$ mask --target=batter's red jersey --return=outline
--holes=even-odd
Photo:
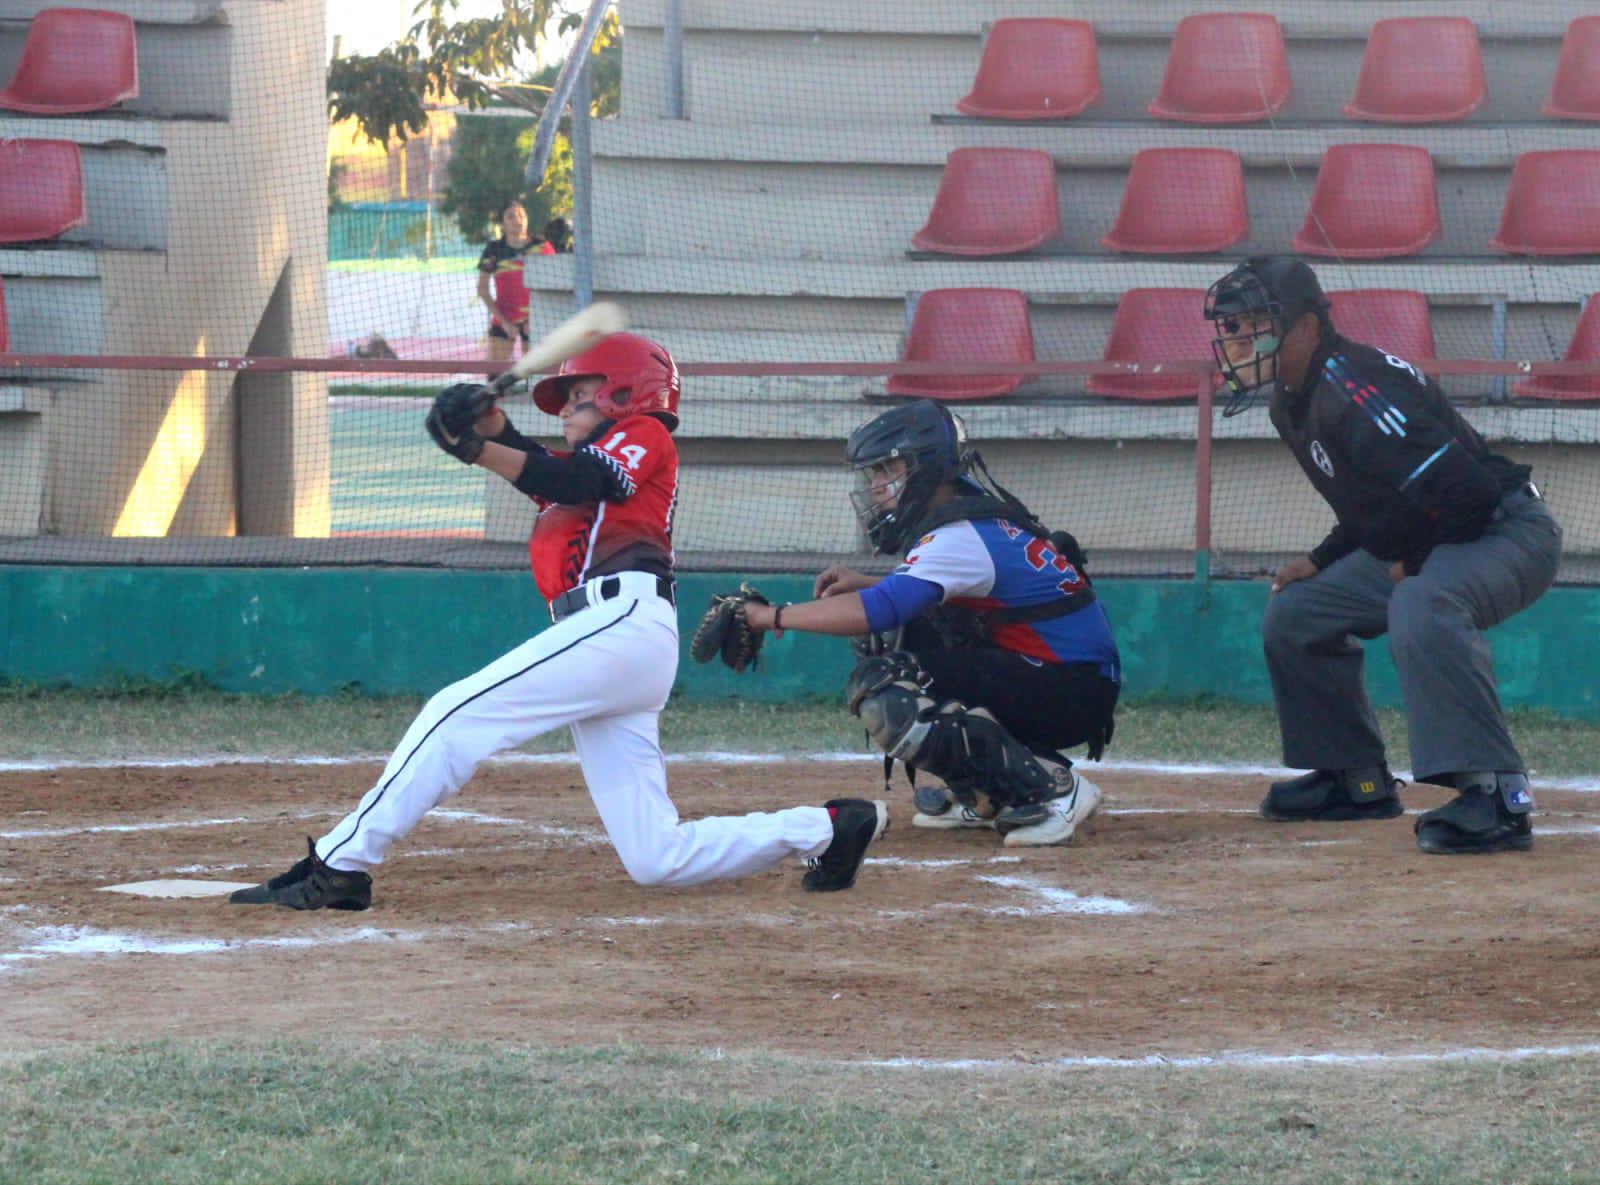
[[[548,601],[594,577],[632,569],[668,574],[673,566],[672,523],[677,501],[679,460],[674,441],[665,425],[651,415],[635,415],[618,422],[593,442],[577,450],[592,453],[605,463],[613,478],[612,495],[598,503],[578,505],[553,504],[540,500],[541,510],[528,543],[532,570],[541,595]]]

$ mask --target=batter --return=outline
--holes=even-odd
[[[678,495],[678,457],[672,435],[678,423],[679,374],[666,348],[644,337],[617,333],[564,364],[560,374],[535,385],[534,402],[559,419],[569,452],[550,452],[518,432],[498,408],[472,421],[473,384],[442,391],[428,417],[429,434],[452,457],[495,472],[540,505],[530,542],[532,571],[554,624],[478,672],[436,693],[413,722],[380,777],[358,805],[284,874],[231,896],[233,903],[361,910],[371,904],[371,870],[433,808],[456,793],[486,758],[558,727],[569,727],[593,803],[626,871],[641,885],[684,886],[761,872],[792,856],[812,861],[802,887],[822,893],[852,886],[868,845],[888,827],[884,803],[849,798],[766,813],[682,822],[669,796],[657,721],[675,680],[679,646],[673,582],[672,522]]]

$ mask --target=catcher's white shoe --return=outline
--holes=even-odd
[[[1003,835],[1005,846],[1040,846],[1063,845],[1070,842],[1079,825],[1094,814],[1101,802],[1101,792],[1097,786],[1076,771],[1072,771],[1073,788],[1067,793],[1045,802],[1007,808],[999,813],[994,822],[995,829]]]
[[[916,788],[913,797],[917,812],[913,817],[912,823],[915,827],[934,830],[989,829],[994,828],[994,820],[982,817],[974,809],[958,803],[945,787],[924,785]]]

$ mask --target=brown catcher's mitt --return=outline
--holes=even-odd
[[[707,663],[718,657],[732,671],[742,672],[756,663],[765,634],[751,629],[745,618],[745,606],[749,603],[769,604],[768,599],[744,582],[736,592],[714,595],[691,641],[689,654],[696,662]]]

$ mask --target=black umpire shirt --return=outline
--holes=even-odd
[[[1336,513],[1337,524],[1309,556],[1320,570],[1359,548],[1386,562],[1403,562],[1407,573],[1416,574],[1434,545],[1472,541],[1480,536],[1504,495],[1527,482],[1531,469],[1490,451],[1480,436],[1447,401],[1442,391],[1404,360],[1334,334],[1317,349],[1301,389],[1275,388],[1270,405],[1271,421],[1315,487]]]

